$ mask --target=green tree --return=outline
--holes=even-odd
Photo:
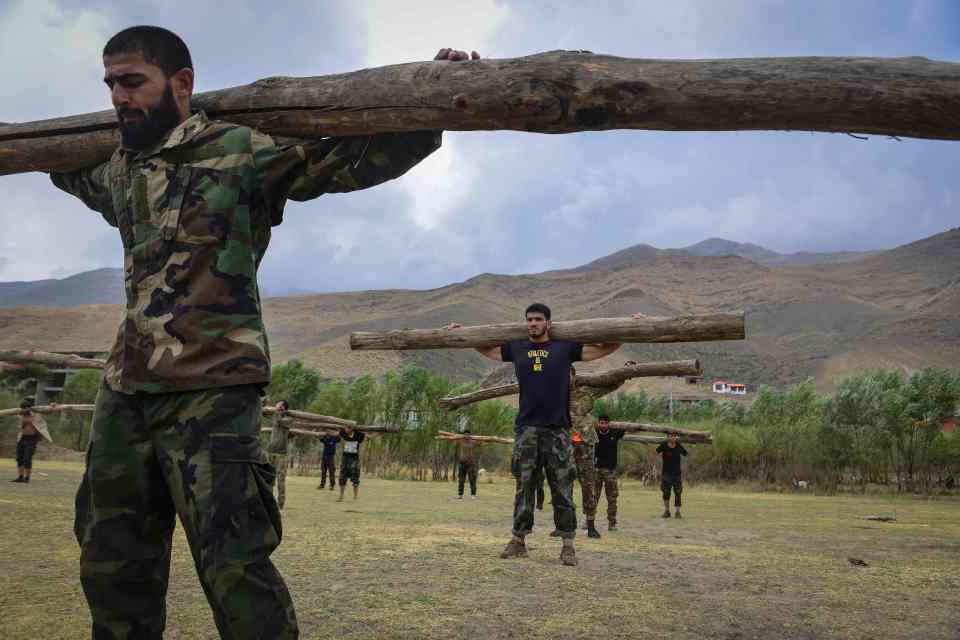
[[[278,402],[282,399],[287,400],[291,409],[300,409],[309,406],[320,384],[320,377],[318,372],[305,366],[300,360],[294,359],[272,368],[271,382],[267,389],[271,402]]]
[[[68,446],[78,450],[84,450],[89,437],[90,428],[93,414],[69,411],[60,414],[53,433],[54,441],[63,446]],[[100,371],[92,370],[82,370],[70,374],[59,399],[59,404],[91,404],[95,403],[102,375]]]

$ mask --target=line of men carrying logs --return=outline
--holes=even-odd
[[[525,310],[527,337],[501,342],[502,329],[516,334],[515,325],[465,328],[455,322],[439,330],[392,332],[386,343],[391,348],[470,346],[489,359],[513,363],[517,382],[441,399],[441,406],[452,411],[478,401],[519,393],[520,399],[514,439],[440,431],[436,440],[458,442],[458,497],[462,498],[467,480],[473,497],[477,490],[476,445],[490,443],[512,444],[511,469],[516,481],[512,536],[500,557],[507,558],[526,557],[525,537],[532,531],[535,510],[543,510],[545,480],[550,487],[555,527],[551,535],[562,539],[561,562],[569,566],[578,564],[573,544],[577,517],[572,492],[574,480],[579,482],[587,536],[600,538],[595,524],[598,501],[606,491],[608,531],[617,529],[618,495],[618,447],[620,442],[656,443],[663,462],[661,484],[664,517],[681,517],[682,474],[680,457],[688,455],[683,444],[711,444],[711,434],[661,425],[610,421],[607,416],[593,417],[595,400],[619,389],[627,380],[639,377],[701,375],[698,360],[645,363],[628,361],[621,367],[597,373],[576,373],[573,363],[606,357],[621,347],[621,342],[579,342],[554,338],[557,333],[597,332],[596,327],[578,325],[600,324],[600,335],[620,334],[632,340],[671,342],[719,335],[715,327],[704,332],[703,324],[717,323],[702,317],[653,318],[637,313],[630,318],[552,324],[550,308],[537,302]],[[328,480],[333,491],[336,446],[343,441],[338,502],[343,500],[347,481],[353,484],[353,498],[358,499],[360,479],[360,446],[366,437],[385,432],[402,432],[398,426],[359,425],[353,421],[290,409],[285,399],[261,411],[272,418],[271,426],[261,430],[270,434],[266,454],[274,469],[278,507],[284,508],[289,437],[317,437],[322,441],[321,490]],[[71,361],[85,367],[103,366],[99,361],[35,352],[1,351],[0,359],[13,362],[33,361],[64,365]],[[369,334],[352,334],[352,348],[376,348],[385,344]],[[66,410],[92,410],[94,406],[63,405],[32,409],[38,413]],[[735,336],[738,319],[742,336],[742,315],[733,314],[732,329],[723,329],[721,339]],[[30,427],[21,411],[21,440],[31,438]],[[629,432],[666,433],[665,438]],[[674,497],[674,514],[670,513],[670,494]],[[719,322],[731,324],[730,317],[722,317]],[[21,465],[18,446],[18,470],[31,465]]]

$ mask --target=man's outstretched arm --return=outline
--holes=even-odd
[[[258,182],[268,203],[278,205],[287,199],[302,201],[312,199],[327,193],[341,193],[372,187],[400,176],[441,146],[442,130],[422,131],[327,139],[285,147],[277,147],[269,136],[255,132],[251,141]],[[461,51],[442,49],[433,59],[439,61],[458,62],[480,58],[476,51],[469,55]]]
[[[50,178],[54,185],[60,189],[80,199],[90,209],[100,212],[105,220],[112,226],[118,226],[114,210],[109,175],[109,161],[93,167],[66,173],[51,173]]]
[[[502,354],[502,348],[498,345],[490,347],[479,347],[475,348],[476,351],[485,357],[492,360],[500,362],[504,361]],[[447,330],[455,330],[463,327],[463,325],[459,323],[451,323],[443,327]]]

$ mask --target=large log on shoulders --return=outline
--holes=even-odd
[[[585,372],[576,374],[576,384],[585,386],[598,387],[606,387],[619,385],[630,379],[641,377],[700,376],[702,372],[698,359],[690,360],[638,363],[595,373]]]
[[[69,354],[63,354],[29,350],[0,350],[0,361],[19,363],[37,363],[52,366],[75,369],[103,369],[106,363],[102,360],[85,358]]]
[[[607,318],[553,322],[549,335],[554,339],[588,343],[668,343],[725,340],[739,340],[745,337],[744,312],[731,312],[670,317],[646,316],[640,319],[630,318]],[[397,350],[492,347],[528,337],[525,323],[492,324],[452,329],[410,329],[351,333],[350,344],[352,350]]]
[[[660,444],[668,441],[662,436],[628,434],[630,435],[625,435],[622,441],[645,444]],[[688,445],[701,444],[712,444],[712,440],[705,440],[691,439],[686,437],[684,438],[679,438],[678,442]]]
[[[41,414],[49,414],[74,411],[81,412],[93,412],[96,406],[92,404],[55,404],[53,405],[41,405],[30,407],[31,411]],[[22,409],[18,408],[4,409],[0,411],[0,417],[12,416],[19,415]]]
[[[459,62],[435,61],[395,65],[327,76],[265,78],[248,85],[194,95],[193,106],[207,111],[210,116],[257,128],[272,135],[305,138],[433,129],[460,130],[511,130],[550,133],[628,129],[680,131],[786,130],[860,133],[951,140],[960,140],[960,64],[919,58],[815,57],[695,60],[632,59],[586,52],[554,51],[518,58]],[[113,110],[0,127],[0,175],[29,171],[68,171],[107,160],[119,141]]]
[[[439,404],[441,408],[452,410],[467,405],[489,399],[517,394],[519,393],[519,385],[516,383],[494,386],[455,396],[445,397],[440,399]]]
[[[355,421],[297,410],[288,410],[287,415],[291,418],[305,422],[316,422],[329,425],[352,426],[358,426]],[[276,411],[275,407],[270,406],[262,408],[262,413],[265,416],[272,416]]]
[[[666,425],[648,423],[617,421],[610,421],[610,428],[621,430],[628,432],[642,432],[667,434],[672,433],[676,433],[682,437],[700,440],[712,441],[712,432],[684,429]]]
[[[465,434],[443,431],[439,431],[435,439],[447,441],[459,441],[468,440],[480,443],[514,444],[514,439],[496,436],[489,436],[469,434]]]
[[[698,360],[684,360],[680,361],[641,363],[594,373],[576,373],[576,384],[597,387],[610,387],[618,385],[627,380],[638,377],[678,376],[687,375],[700,375],[701,371]],[[519,384],[513,383],[478,390],[455,396],[442,397],[438,404],[444,409],[453,410],[476,402],[519,393]]]

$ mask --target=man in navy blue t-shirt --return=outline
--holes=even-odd
[[[534,522],[537,466],[542,463],[551,492],[555,525],[564,540],[560,558],[564,565],[574,566],[577,562],[573,542],[576,530],[576,512],[573,500],[573,486],[576,476],[571,443],[570,394],[571,365],[575,362],[594,360],[611,354],[622,345],[615,343],[589,345],[551,339],[549,332],[551,324],[551,310],[545,305],[536,302],[525,310],[528,338],[489,348],[477,348],[478,352],[493,360],[513,363],[520,390],[519,411],[516,420],[516,434],[513,455],[513,466],[518,477],[514,509],[512,537],[501,558],[526,557],[525,536],[530,533]],[[447,326],[451,331],[461,327],[455,323]],[[643,314],[634,314],[635,319],[643,318]]]

